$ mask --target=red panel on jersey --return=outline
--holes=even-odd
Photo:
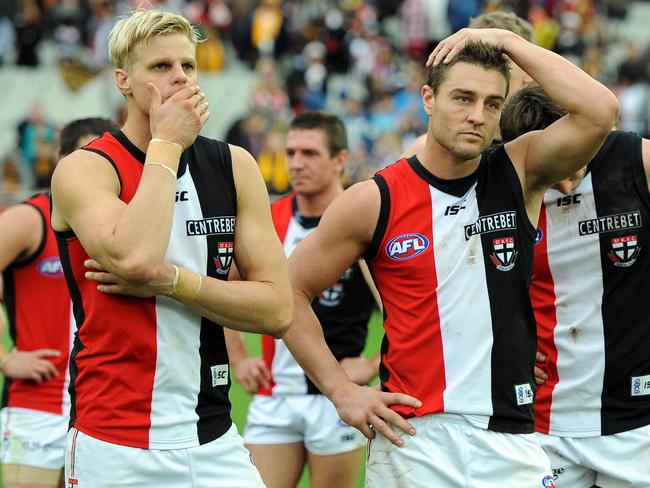
[[[148,448],[152,397],[157,357],[157,322],[154,298],[144,299],[125,296],[104,294],[97,290],[97,283],[86,279],[84,261],[89,256],[75,236],[65,240],[69,260],[67,264],[77,286],[86,320],[79,326],[78,335],[81,348],[76,343],[72,377],[75,420],[75,427],[87,434],[104,441],[141,448]],[[143,167],[111,134],[106,134],[86,147],[110,155],[119,175],[121,186],[120,199],[128,204],[135,194],[142,175]]]
[[[554,333],[557,323],[555,305],[556,298],[553,279],[549,265],[547,249],[546,207],[542,205],[539,219],[538,230],[541,234],[541,239],[536,244],[534,251],[533,274],[530,289],[530,293],[537,325],[538,343],[538,348],[547,358],[544,368],[548,376],[546,382],[538,387],[535,402],[535,425],[538,432],[548,434],[550,426],[550,416],[553,390],[559,379],[556,365],[558,354],[554,339]]]
[[[275,353],[275,340],[272,336],[264,335],[262,337],[262,350],[263,358],[268,368],[271,373],[271,379],[268,387],[260,386],[258,390],[258,394],[268,396],[272,395],[273,389],[275,382],[273,376],[273,360]]]
[[[291,193],[275,201],[271,206],[272,220],[278,236],[281,242],[283,243],[293,214],[293,203],[295,199],[295,194]]]
[[[382,365],[389,374],[383,386],[390,391],[408,394],[422,401],[421,409],[395,405],[391,408],[405,417],[420,416],[445,410],[443,394],[446,386],[444,355],[436,290],[438,286],[433,245],[432,203],[429,185],[414,173],[404,159],[380,172],[390,189],[390,211],[387,227],[377,255],[371,264],[384,306],[386,319],[384,325],[389,349],[382,355]]]
[[[58,372],[57,376],[39,384],[29,381],[11,380],[7,405],[63,415],[62,406],[70,345],[70,300],[59,258],[56,240],[50,225],[50,200],[48,195],[40,194],[25,202],[37,208],[45,220],[45,232],[43,248],[25,265],[12,267],[9,271],[13,274],[11,282],[13,289],[10,293],[14,296],[12,327],[15,332],[15,346],[22,351],[30,351],[47,348],[60,351],[60,356],[47,358],[56,368]]]

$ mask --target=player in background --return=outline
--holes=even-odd
[[[425,147],[412,158],[401,160],[378,173],[373,180],[352,186],[330,205],[317,228],[294,251],[289,260],[295,301],[295,321],[283,341],[319,389],[333,401],[342,419],[361,430],[371,441],[366,472],[367,486],[432,486],[465,487],[553,485],[550,463],[534,438],[533,407],[536,334],[534,317],[528,293],[535,234],[542,198],[548,186],[578,170],[578,161],[592,159],[612,127],[618,114],[618,102],[609,90],[563,58],[508,31],[496,29],[464,29],[443,40],[431,55],[428,82],[422,89],[422,100],[430,119]],[[352,384],[325,345],[318,322],[309,305],[313,297],[360,256],[365,256],[383,300],[386,332],[380,369],[382,392]],[[503,53],[549,92],[571,114],[545,130],[522,137],[489,151],[508,92],[509,68]]]
[[[538,226],[533,273],[530,291],[537,324],[539,349],[547,359],[540,366],[548,375],[547,381],[539,386],[535,401],[535,424],[538,440],[549,456],[558,488],[588,488],[594,485],[605,488],[650,486],[650,355],[648,280],[650,273],[650,228],[650,141],[632,133],[612,131],[594,158],[571,177],[556,184],[546,192]],[[522,90],[508,101],[501,118],[501,132],[506,142],[523,134],[544,129],[567,114],[539,87],[530,87]]]
[[[306,463],[309,467],[311,487],[335,487],[356,487],[365,439],[360,432],[341,421],[333,405],[306,376],[281,340],[268,336],[262,336],[263,358],[249,358],[242,336],[236,331],[226,330],[229,353],[235,376],[248,393],[257,393],[249,408],[244,439],[268,488],[296,487]],[[317,111],[307,111],[297,116],[290,124],[286,139],[288,173],[293,192],[274,202],[271,207],[274,225],[288,256],[300,241],[316,228],[324,211],[343,190],[341,180],[348,156],[346,129],[341,120],[333,114]],[[312,306],[322,325],[327,345],[346,372],[358,384],[366,385],[377,375],[379,356],[368,362],[362,355],[367,335],[367,326],[375,300],[361,268],[367,266],[362,260],[346,269],[334,284],[313,300]]]
[[[72,332],[70,299],[62,271],[55,238],[50,225],[51,205],[49,191],[35,195],[21,204],[9,208],[0,215],[0,264],[4,285],[2,298],[7,309],[9,333],[15,348],[8,352],[0,342],[0,370],[5,378],[2,402],[1,422],[2,434],[2,467],[4,487],[58,487],[62,482],[65,446],[69,411],[69,396],[67,391],[68,361]],[[117,126],[109,120],[101,118],[88,118],[73,121],[64,126],[59,133],[59,160],[107,131],[115,130]],[[0,335],[6,330],[5,316],[0,310]]]
[[[116,85],[127,101],[127,118],[121,131],[109,133],[59,162],[52,180],[53,223],[72,300],[77,330],[70,359],[72,408],[66,451],[66,482],[78,488],[114,486],[131,487],[255,487],[264,485],[230,418],[228,357],[223,336],[223,326],[282,336],[289,326],[292,306],[286,259],[271,223],[268,197],[255,160],[243,149],[197,135],[209,116],[208,105],[197,83],[196,59],[197,31],[183,16],[154,10],[137,10],[118,21],[109,36],[109,55],[115,66]],[[238,282],[226,281],[233,261],[244,279]]]

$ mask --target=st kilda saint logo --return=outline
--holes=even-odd
[[[615,266],[620,267],[628,267],[634,264],[642,248],[638,244],[637,235],[630,235],[628,236],[615,237],[610,239],[611,249],[608,253],[608,256]]]
[[[518,252],[515,248],[513,237],[504,237],[491,240],[492,241],[494,252],[490,256],[493,263],[499,271],[509,271],[514,267]]]
[[[234,253],[234,242],[218,242],[217,247],[217,257],[214,258],[214,263],[216,268],[216,272],[221,275],[227,275],[229,271],[232,260]]]

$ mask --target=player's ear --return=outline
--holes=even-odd
[[[116,84],[121,93],[126,96],[131,94],[131,90],[128,73],[124,69],[118,68],[115,70]]]
[[[349,155],[349,150],[343,149],[336,154],[335,158],[336,164],[336,168],[337,172],[341,175],[345,170],[347,163]]]
[[[431,116],[433,111],[433,106],[435,98],[435,95],[433,91],[433,88],[425,84],[421,90],[421,94],[423,105],[427,115]]]

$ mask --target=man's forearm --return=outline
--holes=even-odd
[[[610,90],[573,64],[561,56],[527,41],[513,33],[504,34],[503,50],[511,59],[537,82],[555,102],[572,115],[582,117],[600,125],[608,125],[613,124],[611,105],[616,103],[616,99]]]
[[[350,382],[349,378],[326,344],[322,329],[311,307],[311,303],[303,295],[294,295],[294,321],[283,340],[293,356],[307,375],[311,379],[321,392],[330,398],[337,387]]]
[[[236,365],[240,361],[249,357],[249,355],[241,332],[239,331],[224,327],[224,335],[229,358],[232,365]]]
[[[111,262],[104,264],[116,274],[127,279],[134,269],[152,269],[163,260],[169,244],[175,201],[176,179],[175,174],[178,167],[181,149],[172,143],[152,141],[149,145],[144,170],[137,191],[117,221],[114,231],[106,243],[106,254]]]
[[[290,294],[284,294],[284,287],[269,283],[250,281],[224,281],[203,276],[199,291],[178,299],[192,308],[206,318],[238,331],[261,333],[267,334],[278,338],[283,336],[291,323],[293,308]]]

